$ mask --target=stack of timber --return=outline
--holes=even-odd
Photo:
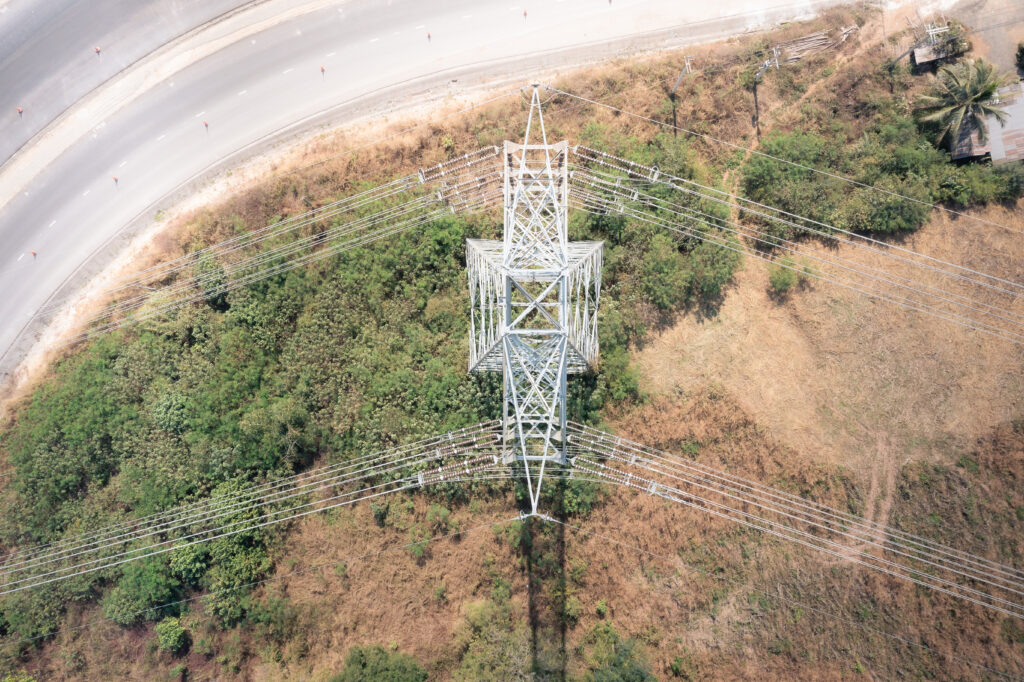
[[[781,50],[784,62],[789,63],[798,61],[804,58],[833,48],[844,42],[858,27],[854,25],[849,27],[843,27],[836,32],[834,28],[814,33],[783,43],[778,46]],[[831,36],[836,33],[835,37]]]

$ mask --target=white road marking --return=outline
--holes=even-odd
[[[158,142],[166,137],[166,134],[161,134],[157,139]]]
[[[378,41],[380,39],[378,38],[374,38],[368,41],[371,43],[374,43]]]
[[[467,14],[469,15],[463,15],[462,18],[464,20],[468,19],[472,17],[472,14]]]
[[[56,223],[57,222],[56,220],[52,220],[48,227],[48,228],[52,228]]]
[[[119,168],[122,167],[124,167],[126,165],[127,161],[123,161],[119,164]]]
[[[416,28],[417,30],[425,28],[425,25],[418,25]]]
[[[327,54],[326,57],[331,57],[335,56],[336,53],[335,52],[331,52]]]
[[[508,9],[511,11],[516,11],[520,9],[520,7],[518,6],[513,6]]]
[[[239,96],[245,95],[247,92],[247,90],[243,90],[239,92],[238,95]]]
[[[194,116],[194,118],[198,118],[205,114],[205,110],[198,113]]]
[[[174,87],[175,85],[174,81],[171,81],[169,84],[170,87]],[[117,84],[119,87],[121,83],[119,80]]]
[[[293,68],[291,68],[284,70],[282,73],[282,75],[286,75],[294,70]]]
[[[251,42],[252,45],[256,44],[256,40],[254,39],[252,39]]]
[[[400,34],[400,32],[396,31],[394,33],[393,31],[393,36],[399,36]]]
[[[22,258],[23,258],[25,254],[23,253],[22,253],[17,260],[19,263]]]
[[[83,197],[87,196],[90,192],[92,190],[86,190],[82,195]]]

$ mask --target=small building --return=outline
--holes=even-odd
[[[999,89],[992,103],[1007,113],[1008,117],[1003,125],[993,116],[989,116],[986,121],[987,133],[987,143],[981,144],[977,130],[972,126],[963,126],[956,144],[952,149],[951,156],[954,160],[990,155],[993,163],[998,164],[1014,161],[1024,160],[1024,83],[1018,83]]]
[[[989,117],[988,123],[990,152],[993,163],[998,164],[1013,161],[1024,160],[1024,83],[1019,83],[998,90],[999,107],[1009,115],[1004,127],[993,117]]]
[[[980,157],[990,153],[990,145],[992,137],[992,127],[990,123],[988,126],[988,143],[984,144],[980,143],[980,133],[974,125],[961,125],[959,136],[956,143],[951,151],[951,155],[952,159],[956,160],[968,158]]]

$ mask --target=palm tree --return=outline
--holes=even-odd
[[[993,116],[1003,125],[1009,116],[1005,112],[989,104],[997,89],[1007,82],[1006,77],[998,72],[992,64],[982,59],[940,67],[933,86],[933,94],[919,96],[915,112],[919,121],[938,123],[940,127],[935,144],[940,145],[945,141],[952,151],[960,138],[962,128],[965,124],[978,131],[978,139],[983,144],[987,142],[987,131],[985,120],[989,115]]]

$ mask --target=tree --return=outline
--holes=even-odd
[[[1015,62],[1018,69],[1024,71],[1024,43],[1019,43],[1017,47],[1015,58]]]
[[[346,658],[344,670],[330,679],[330,682],[425,682],[428,676],[425,670],[409,655],[397,652],[390,653],[380,646],[369,646],[365,647],[355,646],[349,652]]]
[[[920,122],[937,124],[938,132],[935,141],[937,145],[947,144],[952,151],[959,139],[964,125],[978,132],[979,140],[986,143],[988,133],[985,121],[988,116],[994,116],[1002,125],[1008,119],[1006,112],[989,104],[999,87],[1005,84],[1007,78],[998,72],[992,64],[981,59],[941,67],[933,85],[933,94],[919,96],[915,113]]]

